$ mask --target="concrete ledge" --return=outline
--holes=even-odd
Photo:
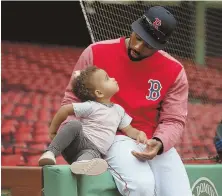
[[[40,167],[11,167],[3,166],[1,167],[2,179],[2,186],[1,188],[5,194],[6,195],[11,196],[9,195],[16,196],[41,196],[42,182],[42,168]]]

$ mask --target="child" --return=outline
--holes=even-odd
[[[134,128],[130,125],[132,118],[126,114],[121,106],[110,101],[113,95],[119,91],[119,87],[117,82],[114,78],[110,78],[105,71],[94,66],[91,66],[81,72],[73,81],[72,87],[74,94],[83,102],[79,103],[68,104],[61,107],[56,114],[53,119],[49,129],[50,137],[54,138],[45,153],[40,157],[39,162],[40,166],[57,164],[56,163],[55,157],[61,153],[67,162],[72,165],[69,167],[74,174],[98,175],[106,171],[108,166],[106,161],[101,158],[105,155],[112,144],[117,130],[118,129],[125,133],[130,137],[137,140],[137,142],[146,143],[147,138],[145,133]],[[74,115],[81,120],[70,121],[66,124],[66,128],[56,133],[61,123],[70,115]]]

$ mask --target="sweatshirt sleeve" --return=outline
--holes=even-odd
[[[163,144],[163,152],[167,152],[170,148],[174,147],[181,137],[183,132],[185,128],[185,124],[187,116],[188,94],[188,83],[185,71],[186,70],[182,69],[175,81],[173,85],[169,90],[162,103],[162,108],[160,112],[160,116],[159,123],[153,137],[157,138],[161,140]]]
[[[71,83],[74,76],[74,72],[78,70],[81,70],[87,68],[89,66],[93,65],[93,60],[92,45],[90,45],[83,51],[74,67],[70,80],[67,87],[66,88],[64,97],[62,101],[61,105],[64,105],[69,104],[75,102],[79,102],[78,98],[74,95],[71,89]]]

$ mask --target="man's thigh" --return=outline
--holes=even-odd
[[[162,155],[156,156],[153,160],[149,161],[149,163],[155,177],[156,185],[157,196],[192,196],[188,177],[183,163],[182,162],[180,157],[174,147],[167,152],[163,153]]]
[[[128,137],[124,136],[116,136],[115,140],[113,144],[108,152],[107,156],[105,158],[110,166],[111,166],[110,171],[114,178],[119,191],[122,195],[139,196],[153,196],[154,192],[155,182],[153,174],[147,161],[143,162],[139,160],[131,154],[132,150],[140,151],[142,150],[139,145],[136,144],[135,141]]]

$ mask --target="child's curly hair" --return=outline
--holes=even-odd
[[[72,90],[73,92],[76,96],[78,98],[82,101],[94,101],[96,100],[96,96],[94,93],[95,89],[92,85],[90,81],[93,74],[98,70],[100,69],[95,66],[91,66],[87,68],[86,69],[81,71],[80,74],[80,75],[73,79],[72,84]]]

